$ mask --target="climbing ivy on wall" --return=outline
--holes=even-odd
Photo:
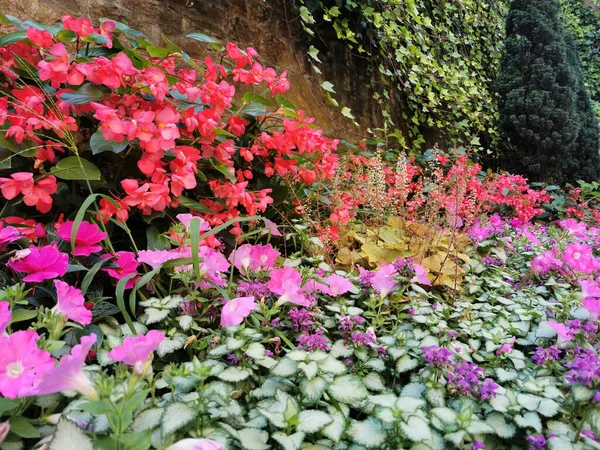
[[[425,130],[432,129],[448,144],[492,148],[499,137],[497,129],[497,101],[492,89],[502,48],[507,0],[296,0],[302,25],[309,34],[322,33],[328,30],[338,38],[347,42],[353,50],[372,58],[372,80],[376,99],[380,101],[389,136],[395,137],[401,147],[417,150],[423,146]],[[318,72],[319,40],[315,38],[308,53]],[[330,92],[334,92],[334,86],[326,82],[322,86]],[[401,111],[401,118],[391,112],[392,105]]]
[[[596,0],[592,2],[584,0],[560,0],[564,19],[567,28],[574,37],[584,73],[586,85],[589,90],[596,116],[600,122],[600,1]],[[595,9],[590,5],[594,5],[598,8]]]

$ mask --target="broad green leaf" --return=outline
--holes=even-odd
[[[297,431],[303,432],[308,434],[315,433],[320,430],[325,426],[332,422],[330,415],[322,411],[316,410],[303,410],[298,415],[298,420]]]
[[[264,104],[254,101],[252,101],[242,108],[241,113],[247,115],[255,117],[261,116],[267,114],[267,108]]]
[[[7,45],[22,41],[26,39],[27,39],[26,32],[24,31],[16,31],[18,32],[14,32],[6,34],[0,37],[0,47],[3,47]]]
[[[192,39],[193,39],[197,41],[212,44],[220,44],[220,42],[214,38],[202,33],[192,33],[185,36]]]
[[[218,377],[224,381],[231,382],[238,382],[242,381],[246,379],[251,375],[250,371],[241,367],[234,366],[228,368],[221,373]]]
[[[405,424],[404,422],[400,423],[401,428],[408,438],[414,442],[420,442],[426,440],[430,440],[432,436],[431,430],[428,423],[422,417],[412,415]]]
[[[329,387],[328,390],[332,397],[338,401],[352,405],[354,405],[360,402],[366,398],[368,394],[367,390],[362,381],[357,375],[343,375],[335,378]]]
[[[71,92],[64,92],[61,96],[61,100],[71,104],[75,104],[78,105],[83,104],[87,104],[92,101],[98,101],[107,93],[98,86],[88,83]],[[101,131],[98,129],[97,133]]]
[[[86,180],[96,181],[101,179],[101,174],[98,168],[90,162],[77,156],[71,156],[62,159],[54,166],[51,169],[51,173],[57,177],[66,180]]]
[[[50,443],[49,450],[93,450],[93,446],[92,441],[78,425],[65,418],[61,418],[57,426],[57,429]]]
[[[170,435],[190,422],[196,417],[197,411],[183,403],[170,403],[164,410],[162,418],[161,428],[162,434],[166,436]]]
[[[225,175],[230,182],[234,184],[237,182],[235,175],[230,167],[224,163],[220,162],[215,157],[211,157],[208,159],[213,168]]]
[[[328,385],[328,382],[324,379],[320,377],[316,377],[302,385],[302,391],[305,397],[308,402],[315,402],[321,399],[324,392]]]
[[[40,434],[38,430],[31,424],[29,420],[22,416],[15,416],[10,419],[10,431],[15,434],[21,437],[26,438],[39,438]]]
[[[116,142],[111,140],[107,140],[104,138],[100,129],[99,129],[90,137],[90,147],[94,155],[104,152],[112,152],[117,154],[121,152],[126,149],[129,144],[129,141],[125,139],[120,142]]]
[[[328,92],[335,93],[335,90],[333,89],[334,85],[328,81],[326,81],[322,83],[321,86],[324,90]]]
[[[271,437],[276,441],[282,446],[283,450],[299,450],[301,447],[304,440],[305,434],[301,432],[298,432],[291,435],[287,435],[281,432],[274,432]]]
[[[387,434],[380,421],[373,418],[369,418],[366,420],[361,422],[357,421],[353,421],[347,432],[351,437],[354,442],[366,448],[381,448],[385,441]]]

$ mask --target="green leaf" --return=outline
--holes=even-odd
[[[214,38],[202,33],[192,33],[185,36],[200,42],[212,44],[220,44],[220,42]]]
[[[104,152],[110,151],[116,154],[120,153],[128,147],[129,141],[125,139],[121,142],[111,141],[113,140],[107,140],[104,138],[100,129],[99,129],[90,137],[90,147],[94,155]]]
[[[258,103],[267,107],[270,108],[274,107],[274,106],[273,102],[269,100],[262,96],[255,94],[251,92],[247,92],[242,98],[243,103],[249,103],[253,102]]]
[[[347,432],[352,438],[354,442],[366,448],[379,448],[384,444],[387,435],[382,424],[379,420],[373,418],[369,418],[363,422],[354,421]]]
[[[302,391],[305,397],[308,402],[316,402],[320,400],[324,392],[328,385],[327,381],[321,377],[316,377],[302,385]]]
[[[171,403],[165,408],[162,420],[161,429],[163,437],[171,434],[189,423],[196,417],[197,411],[182,403]]]
[[[542,433],[542,424],[540,418],[538,414],[534,412],[526,412],[523,416],[519,415],[515,416],[514,420],[517,425],[522,428],[531,428],[535,429],[538,433]]]
[[[315,47],[311,45],[309,48],[308,52],[307,52],[310,57],[314,60],[320,63],[321,63],[321,61],[318,57],[319,50],[315,48]]]
[[[238,431],[238,438],[244,449],[253,450],[266,450],[271,448],[267,443],[269,435],[266,431],[250,428],[246,428]]]
[[[49,450],[93,450],[94,447],[91,440],[79,426],[64,417],[60,419],[57,429],[50,443]]]
[[[328,390],[332,397],[341,402],[352,405],[359,403],[367,397],[368,393],[366,388],[359,377],[355,375],[346,375],[342,376],[339,376],[335,378],[329,387]]]
[[[418,365],[418,360],[412,358],[408,355],[405,355],[399,359],[396,364],[396,369],[399,373],[403,373],[413,369],[417,367]]]
[[[246,379],[251,375],[250,371],[241,367],[234,366],[228,368],[218,375],[221,380],[229,382],[237,382],[242,381]]]
[[[509,439],[513,437],[516,432],[516,428],[511,424],[507,424],[505,419],[503,415],[499,413],[491,413],[486,419],[487,424],[490,426],[499,437],[505,439]]]
[[[147,248],[149,250],[171,250],[171,245],[167,237],[160,234],[159,230],[155,226],[151,226],[146,228]]]
[[[81,284],[80,290],[85,297],[87,291],[95,276],[99,270],[106,261],[107,260],[101,260],[96,263],[86,274]]]
[[[24,31],[17,31],[19,32],[14,32],[6,34],[0,37],[0,47],[1,47],[18,42],[22,41],[26,39],[27,39],[26,32]]]
[[[11,410],[17,406],[19,404],[17,400],[9,399],[8,398],[0,397],[0,414],[7,412]]]
[[[332,422],[324,428],[321,432],[323,435],[330,439],[334,442],[339,442],[343,434],[346,427],[346,420],[343,414],[338,411],[332,411],[330,417],[332,418]]]
[[[77,156],[72,156],[61,159],[55,166],[51,168],[51,173],[57,177],[66,180],[89,180],[96,181],[101,179],[101,174],[98,168],[90,162]]]
[[[355,119],[351,112],[350,108],[346,107],[343,107],[341,111],[341,114],[346,117],[353,120]]]
[[[412,415],[406,423],[401,423],[401,428],[404,432],[408,438],[414,442],[419,442],[432,439],[432,435],[431,430],[428,423],[422,418],[418,416]]]
[[[284,450],[299,450],[301,447],[304,440],[305,434],[301,432],[298,432],[291,435],[287,435],[281,432],[276,432],[272,434],[272,438],[276,441],[282,446]]]
[[[227,178],[231,183],[236,184],[237,180],[234,174],[229,166],[224,163],[219,161],[214,157],[210,157],[209,160],[210,164],[218,171],[227,177]]]
[[[179,196],[179,202],[181,206],[194,210],[198,212],[210,214],[215,214],[212,210],[198,202],[189,198],[185,196]]]
[[[89,401],[81,403],[78,407],[82,410],[90,413],[98,415],[105,414],[111,414],[115,412],[114,408],[109,404],[102,401],[98,400],[96,401]]]
[[[136,417],[133,423],[132,427],[134,431],[139,432],[152,429],[159,425],[164,411],[162,408],[152,408],[144,411]]]
[[[267,114],[267,108],[264,104],[254,101],[252,101],[242,108],[241,113],[247,115],[255,117],[261,116]]]
[[[333,89],[334,85],[328,81],[326,81],[322,83],[321,86],[324,90],[328,92],[335,93],[335,90]]]
[[[38,430],[25,418],[21,416],[15,416],[10,419],[10,431],[21,437],[26,438],[38,438],[41,436]]]
[[[61,42],[66,42],[70,43],[75,41],[77,39],[77,35],[74,31],[70,30],[60,30],[56,35],[56,39]]]
[[[34,318],[38,315],[36,310],[31,310],[20,308],[12,310],[12,318],[11,323],[15,323],[23,321],[26,321]]]
[[[332,422],[334,420],[328,414],[322,411],[316,410],[303,410],[298,415],[298,420],[297,431],[303,432],[308,434],[315,433],[320,430],[325,426]]]
[[[105,95],[105,91],[98,86],[89,83],[82,86],[76,90],[72,92],[64,92],[61,96],[61,100],[71,104],[75,104],[78,105],[82,104],[86,104],[92,101],[98,101]]]
[[[159,58],[163,58],[167,57],[170,53],[168,49],[151,45],[147,45],[146,49],[151,57]]]

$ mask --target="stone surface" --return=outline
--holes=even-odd
[[[195,32],[201,32],[224,41],[233,41],[244,47],[252,46],[259,52],[263,65],[273,67],[280,72],[287,69],[292,88],[286,97],[317,120],[318,125],[331,137],[339,137],[356,142],[367,135],[366,128],[376,128],[380,122],[379,108],[367,86],[369,77],[365,60],[353,55],[344,43],[327,41],[327,45],[318,41],[314,45],[320,47],[323,75],[316,75],[308,65],[306,51],[309,44],[291,10],[291,0],[9,0],[0,0],[0,11],[17,17],[47,23],[57,22],[63,14],[89,17],[96,25],[99,18],[104,17],[121,21],[142,32],[155,44],[160,44],[162,32],[194,57],[202,58],[209,50],[206,45],[189,39],[184,35]],[[349,106],[361,127],[354,126],[350,120],[342,116],[337,108],[331,106],[319,85],[325,79],[334,84],[339,104]]]

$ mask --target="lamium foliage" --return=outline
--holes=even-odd
[[[500,124],[513,144],[504,152],[504,165],[510,169],[524,174],[533,180],[558,183],[573,182],[578,179],[592,180],[600,176],[600,158],[598,154],[598,130],[590,119],[594,115],[572,39],[566,34],[560,15],[560,6],[557,0],[514,0],[506,24],[506,52],[501,61],[498,89],[500,96]]]

